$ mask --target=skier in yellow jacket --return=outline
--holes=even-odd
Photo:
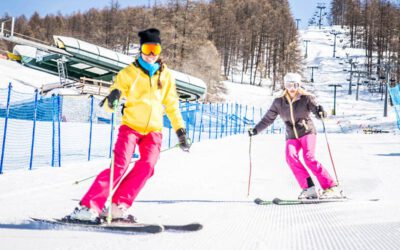
[[[176,90],[175,80],[167,66],[159,58],[161,51],[161,42],[159,30],[153,28],[139,32],[140,42],[140,56],[131,64],[120,71],[117,75],[114,83],[110,89],[110,93],[105,99],[104,106],[113,109],[115,101],[126,98],[123,112],[122,123],[119,129],[118,137],[114,149],[114,176],[113,187],[118,186],[112,197],[112,205],[111,209],[113,219],[133,219],[126,212],[146,182],[153,174],[155,165],[159,157],[162,139],[163,115],[165,111],[179,139],[179,145],[182,150],[189,151],[191,143],[186,136],[185,126],[179,108],[179,100]],[[110,169],[106,169],[99,174],[80,202],[80,207],[76,209],[65,219],[75,221],[85,221],[91,223],[98,223],[104,215],[104,209],[109,193]],[[128,167],[135,149],[138,144],[141,158],[135,164],[134,168],[121,180]]]

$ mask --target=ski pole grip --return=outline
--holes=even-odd
[[[118,100],[114,100],[113,105],[114,109],[116,109],[118,105]]]

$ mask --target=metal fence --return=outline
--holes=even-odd
[[[113,119],[118,125],[121,119],[121,112],[117,112],[116,117],[112,114],[106,112],[98,106],[100,100],[90,96],[63,96],[59,95],[45,96],[39,95],[37,91],[33,94],[21,93],[12,89],[11,82],[8,88],[0,90],[0,141],[1,145],[0,174],[5,170],[24,168],[31,169],[36,167],[47,166],[59,167],[65,162],[82,161],[97,158],[110,158],[113,146],[118,130],[112,128]],[[258,121],[264,113],[261,108],[233,103],[216,103],[180,102],[180,109],[186,124],[187,132],[193,143],[208,139],[217,139],[233,135],[246,133],[246,128],[254,125],[254,121]],[[174,147],[177,143],[177,139],[168,118],[164,115],[163,141],[162,149]],[[265,133],[283,133],[283,123],[278,119]]]

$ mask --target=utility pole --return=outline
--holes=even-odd
[[[352,59],[354,58],[350,58],[348,61],[348,62],[350,65],[350,69],[349,73],[350,71],[349,87],[348,94],[351,95],[352,93],[352,83],[353,73],[357,71],[355,71],[352,69],[357,67],[356,66],[357,62]]]
[[[322,19],[322,10],[326,8],[324,5],[324,3],[318,3],[317,9],[318,8],[320,10],[319,17],[319,29],[321,29]]]
[[[358,71],[358,76],[356,90],[356,99],[358,102],[359,94],[359,88],[360,82],[359,84],[360,76],[360,71]]]
[[[314,69],[318,69],[318,66],[310,66],[306,68],[312,69],[310,70],[312,71],[311,78],[311,82],[314,82]]]
[[[384,107],[384,117],[387,117],[387,111],[388,95],[389,78],[390,68],[391,70],[391,66],[389,63],[385,65],[386,77],[386,84],[385,84],[386,86],[385,90]]]
[[[342,87],[342,85],[340,84],[330,84],[327,86],[335,88],[334,89],[334,107],[333,105],[332,115],[336,115],[336,97],[337,87]]]
[[[387,117],[387,112],[388,106],[387,108],[388,102],[388,89],[389,85],[390,73],[392,67],[396,67],[398,65],[394,65],[389,62],[388,62],[381,64],[377,64],[378,67],[383,67],[385,70],[385,76],[381,77],[381,85],[383,81],[385,81],[385,85],[384,100],[384,109],[383,116],[386,117]]]
[[[359,98],[359,86],[361,85],[360,81],[361,75],[362,73],[365,77],[365,74],[369,73],[365,71],[361,71],[359,70],[357,71],[358,75],[356,87],[356,99],[358,102]]]
[[[310,40],[304,40],[304,41],[306,44],[306,46],[304,58],[307,58],[308,56],[308,42],[309,44]]]
[[[302,20],[298,18],[294,20],[296,20],[296,28],[298,31],[299,27],[299,22]]]
[[[336,39],[337,35],[341,34],[341,33],[337,31],[333,31],[330,33],[334,35],[334,36],[333,55],[334,59],[336,56]]]

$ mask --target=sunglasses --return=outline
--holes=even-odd
[[[145,54],[143,55],[148,55],[152,54],[156,56],[160,54],[162,50],[161,45],[159,44],[155,44],[145,43],[147,44],[142,44],[141,49],[141,53]]]
[[[285,83],[285,88],[288,89],[292,88],[297,89],[300,87],[300,84],[296,82],[287,82],[289,83]]]

